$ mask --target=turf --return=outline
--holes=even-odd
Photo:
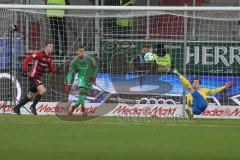
[[[190,121],[188,120],[148,120],[141,119],[141,121],[129,120],[122,118],[100,118],[89,121],[63,121],[53,116],[27,116],[5,115],[0,115],[0,159],[5,160],[26,160],[30,159],[53,160],[62,160],[66,159],[97,160],[101,159],[108,160],[126,160],[131,159],[140,160],[144,159],[179,160],[177,159],[192,160],[216,160],[240,160],[239,150],[240,146],[240,120],[205,120],[199,119]]]

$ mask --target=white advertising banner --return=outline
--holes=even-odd
[[[96,113],[95,117],[96,116],[107,116],[140,117],[148,117],[171,118],[177,118],[182,117],[183,113],[182,106],[181,104],[172,105],[164,104],[163,105],[157,104],[137,104],[131,105],[118,103],[114,108],[107,110],[107,105],[111,106],[111,104],[101,105],[94,103],[86,104],[87,111],[90,115]],[[240,106],[236,107],[237,106],[223,106],[209,105],[207,109],[200,115],[194,115],[195,118],[202,118],[223,119],[240,119]],[[38,115],[55,115],[61,113],[66,114],[67,109],[66,105],[62,105],[57,102],[39,102],[36,107]],[[0,113],[12,114],[12,107],[9,102],[6,104],[2,101],[0,101]],[[29,110],[31,103],[28,103],[25,108],[21,107],[21,114],[31,114],[26,110]],[[81,108],[76,108],[74,112],[75,115],[81,114]],[[101,108],[105,108],[104,110]]]

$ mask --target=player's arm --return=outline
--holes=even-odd
[[[191,85],[189,81],[182,75],[176,70],[174,68],[173,73],[177,75],[183,84],[190,92],[191,93],[195,92],[194,91],[194,90]]]
[[[99,70],[99,66],[96,62],[94,58],[92,58],[91,61],[92,61],[93,71],[94,75],[96,76]]]
[[[65,93],[68,94],[70,93],[72,84],[74,79],[74,75],[75,65],[76,59],[73,59],[69,67],[68,73],[66,78],[67,82],[67,86],[65,88]]]
[[[224,90],[225,90],[231,87],[232,85],[232,83],[230,82],[226,82],[224,86],[217,88],[209,90],[209,94],[216,94],[223,91]]]
[[[74,59],[73,59],[69,67],[68,73],[67,76],[67,84],[71,85],[73,82],[74,77],[75,65],[76,60]]]
[[[99,65],[98,65],[93,57],[91,57],[91,64],[93,68],[93,73],[94,75],[92,79],[92,83],[94,83],[95,85],[96,81],[96,76],[99,70]]]
[[[27,68],[30,61],[35,60],[41,59],[42,55],[42,53],[41,52],[37,52],[37,53],[29,55],[24,59],[23,63],[22,74],[23,76],[27,76]]]

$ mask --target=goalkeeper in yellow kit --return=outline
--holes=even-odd
[[[194,114],[195,115],[200,115],[207,107],[208,103],[206,97],[210,94],[215,94],[227,89],[229,89],[232,85],[232,83],[230,82],[226,82],[224,86],[217,88],[213,89],[201,88],[200,89],[201,81],[200,79],[195,77],[192,84],[190,84],[190,82],[176,70],[174,70],[173,73],[177,75],[180,79],[185,87],[189,90],[189,94],[187,94],[187,100],[186,113],[188,114],[189,118],[192,118]]]

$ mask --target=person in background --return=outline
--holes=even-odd
[[[121,36],[125,35],[126,36],[130,36],[128,35],[132,32],[133,28],[133,18],[131,17],[125,17],[127,18],[123,17],[125,18],[117,18],[116,21],[116,25],[114,30],[115,34],[117,34]],[[136,0],[119,0],[118,3],[121,6],[133,6]]]
[[[164,44],[160,43],[158,43],[157,46],[155,53],[154,51],[153,54],[154,60],[157,66],[157,72],[160,73],[164,73],[170,71],[171,69],[172,62],[171,55],[168,53],[167,52],[164,46]]]
[[[47,12],[47,17],[49,18],[51,31],[52,37],[53,35],[54,49],[55,55],[61,55],[63,56],[67,54],[67,39],[65,21],[65,10],[58,10],[48,9]],[[48,5],[70,5],[69,0],[45,0],[45,4]],[[60,39],[61,41],[61,48],[60,45]]]
[[[144,59],[144,55],[149,52],[152,52],[152,48],[151,45],[147,44],[143,45],[143,46],[141,50],[141,53],[137,54],[135,58],[133,60],[133,66],[135,70],[142,71],[146,69],[146,63]]]

